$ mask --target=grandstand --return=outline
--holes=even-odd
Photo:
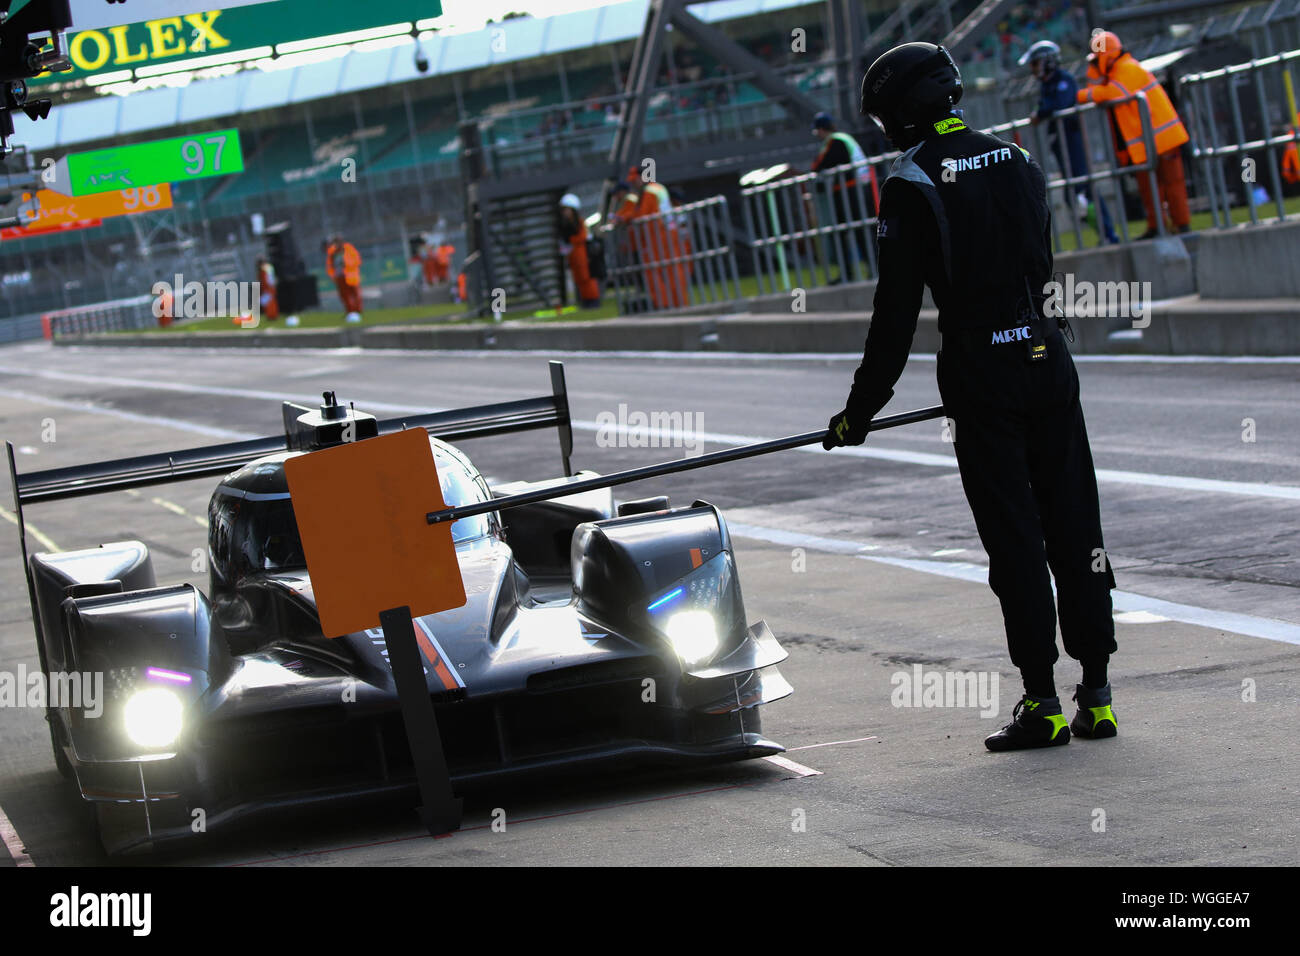
[[[237,175],[176,185],[172,210],[107,220],[97,229],[29,237],[0,246],[1,272],[22,279],[0,283],[0,311],[9,316],[141,294],[156,278],[182,272],[218,279],[249,276],[263,244],[252,230],[252,217],[292,223],[304,255],[329,293],[316,251],[323,236],[344,229],[365,255],[364,283],[399,301],[405,293],[407,238],[441,220],[449,225],[459,261],[468,247],[459,230],[467,215],[463,139],[471,127],[480,146],[483,177],[499,184],[534,179],[550,192],[576,188],[590,207],[598,203],[626,114],[628,71],[646,24],[647,0],[631,0],[558,16],[513,19],[470,34],[409,36],[259,60],[144,81],[79,86],[59,93],[63,101],[38,124],[17,116],[18,135],[39,162],[72,151],[236,126],[241,133],[246,169]],[[766,94],[755,76],[739,73],[679,32],[668,34],[640,137],[647,155],[658,156],[679,178],[659,173],[687,199],[715,193],[720,174],[739,174],[763,152],[804,167],[814,152],[806,115],[790,106],[810,103],[843,117],[855,91],[835,54],[834,3],[793,0],[721,0],[689,8],[768,66],[796,99]],[[857,3],[867,41],[855,61],[906,38],[939,40],[958,31],[970,120],[986,126],[1026,113],[1036,91],[1014,62],[1029,43],[1044,36],[1058,40],[1076,63],[1086,50],[1088,23],[1079,0],[1011,4],[972,0]],[[1131,21],[1125,39],[1141,57],[1176,53],[1228,35],[1249,52],[1268,53],[1278,43],[1300,46],[1300,0],[1278,0],[1198,17],[1193,11],[1173,34],[1164,20]],[[805,31],[805,49],[791,48],[795,28]],[[870,146],[884,148],[871,130],[857,129]],[[599,168],[602,173],[577,181],[564,177]],[[1102,2],[1102,9],[1120,17],[1122,4]],[[342,174],[355,163],[355,182]]]
[[[504,22],[504,53],[493,52],[494,34],[488,29],[452,37],[424,36],[418,46],[430,65],[427,74],[416,69],[411,38],[376,49],[339,48],[317,56],[286,57],[217,76],[197,76],[183,86],[109,85],[77,91],[45,121],[35,124],[19,117],[19,137],[39,160],[75,151],[237,125],[243,142],[247,170],[241,175],[177,185],[174,211],[107,221],[92,233],[36,236],[4,249],[6,259],[19,258],[31,281],[1,291],[8,314],[136,294],[157,275],[213,267],[214,255],[246,273],[260,248],[248,225],[251,214],[260,212],[267,222],[289,219],[309,253],[323,236],[345,226],[365,254],[365,283],[404,279],[404,236],[442,217],[454,223],[464,215],[459,173],[459,123],[474,122],[482,127],[495,173],[510,174],[547,161],[599,156],[610,149],[621,106],[622,69],[644,24],[644,0],[551,17]],[[663,78],[682,85],[654,103],[646,142],[660,142],[684,131],[697,137],[752,131],[768,114],[757,89],[720,77],[717,65],[685,52],[666,65]],[[702,5],[701,16],[726,18],[740,37],[774,46],[789,23],[806,23],[818,5],[754,0]],[[719,127],[714,109],[723,103],[737,113],[734,120]],[[344,159],[355,160],[357,183],[341,181]],[[815,24],[809,47],[816,50],[821,28]],[[148,264],[133,254],[147,243]]]

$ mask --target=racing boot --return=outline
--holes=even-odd
[[[1112,699],[1110,683],[1099,689],[1090,689],[1081,684],[1076,685],[1076,691],[1073,698],[1078,705],[1078,710],[1070,726],[1071,731],[1079,737],[1091,739],[1109,738],[1117,736],[1117,722],[1111,706]]]
[[[1070,730],[1062,713],[1059,697],[1039,698],[1026,695],[1015,705],[1012,721],[1002,729],[986,738],[984,742],[988,750],[997,752],[1069,744]]]

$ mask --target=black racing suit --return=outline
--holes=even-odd
[[[1049,682],[1056,657],[1056,617],[1048,567],[1056,581],[1061,637],[1070,657],[1103,666],[1115,646],[1110,589],[1116,586],[1103,545],[1095,474],[1079,398],[1079,377],[1054,318],[1041,319],[1044,286],[1052,277],[1049,209],[1042,169],[1021,148],[968,128],[956,116],[934,124],[935,131],[897,160],[883,187],[878,234],[880,276],[862,364],[856,372],[847,410],[853,422],[868,421],[887,403],[908,356],[926,284],[939,310],[938,384],[951,428],[964,489],[990,563],[989,584],[1001,602],[1011,659],[1029,683]],[[1039,328],[1047,357],[1030,362],[1033,325]]]

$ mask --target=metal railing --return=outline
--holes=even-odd
[[[607,265],[607,288],[613,293],[620,314],[646,313],[733,300],[741,296],[738,271],[727,201],[724,196],[717,196],[681,205],[663,212],[605,226],[601,231]]]
[[[750,242],[759,294],[873,278],[877,273],[875,233],[880,188],[899,153],[894,151],[834,169],[771,180],[742,189],[744,221]],[[1022,133],[1033,140],[1031,152],[1044,168],[1050,204],[1064,205],[1077,248],[1084,248],[1085,239],[1076,196],[1088,196],[1100,243],[1111,219],[1101,189],[1108,186],[1114,211],[1113,225],[1118,242],[1130,242],[1122,185],[1124,177],[1147,176],[1152,196],[1158,197],[1153,127],[1145,94],[1141,93],[1099,104],[1085,104],[1060,111],[1042,124],[1021,119],[989,128],[985,132],[1019,141]],[[1136,101],[1147,158],[1142,164],[1121,165],[1111,144],[1109,109]],[[1066,123],[1077,116],[1085,153],[1084,170],[1073,170],[1066,138]],[[1048,131],[1054,128],[1059,146],[1060,175],[1052,175],[1043,157],[1050,153]],[[1063,247],[1062,217],[1052,216],[1053,246],[1058,253]],[[1093,161],[1092,143],[1105,143],[1106,164],[1099,167]],[[1165,234],[1163,217],[1158,217],[1157,232]]]
[[[875,277],[877,268],[874,238],[879,183],[884,179],[875,170],[899,154],[893,153],[830,169],[752,185],[741,190],[746,228],[750,236],[759,294]]]
[[[1106,225],[1108,218],[1116,231],[1113,237],[1123,244],[1130,241],[1123,186],[1126,177],[1146,176],[1153,204],[1160,205],[1156,169],[1158,162],[1149,103],[1144,92],[1138,91],[1128,96],[1098,103],[1087,103],[1057,111],[1040,123],[1024,118],[994,126],[984,131],[1000,137],[1008,133],[1019,144],[1023,130],[1033,139],[1032,153],[1045,171],[1050,206],[1062,205],[1071,213],[1068,217],[1077,248],[1085,247],[1081,217],[1075,214],[1078,195],[1087,197],[1099,244],[1106,241]],[[1121,164],[1112,124],[1112,110],[1129,103],[1137,105],[1146,160],[1139,164]],[[1084,169],[1079,175],[1072,175],[1067,129],[1071,119],[1077,119],[1084,153]],[[1053,251],[1063,250],[1059,217],[1052,216]],[[1052,177],[1045,157],[1055,155],[1060,174]],[[1156,232],[1162,236],[1167,234],[1163,216],[1157,209]],[[1106,186],[1115,209],[1113,219],[1101,193]],[[1103,168],[1094,168],[1098,152],[1105,157]]]
[[[128,330],[157,327],[159,323],[153,312],[154,297],[148,294],[129,298],[98,303],[44,313],[41,317],[44,338],[51,339],[65,335],[78,335],[90,333]]]
[[[1268,167],[1268,200],[1274,205],[1278,220],[1286,220],[1281,167],[1283,154],[1289,149],[1300,149],[1300,121],[1297,117],[1294,70],[1300,63],[1300,49],[1183,77],[1179,82],[1190,114],[1193,158],[1206,186],[1215,227],[1233,226],[1231,209],[1236,191],[1248,206],[1250,223],[1259,223],[1260,160]],[[1222,134],[1230,117],[1230,135]]]

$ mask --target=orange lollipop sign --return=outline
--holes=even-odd
[[[378,626],[381,611],[405,606],[417,617],[465,605],[466,597],[449,525],[429,525],[424,519],[431,503],[445,507],[427,432],[419,428],[342,444],[285,460],[284,467],[324,636],[336,637]]]

